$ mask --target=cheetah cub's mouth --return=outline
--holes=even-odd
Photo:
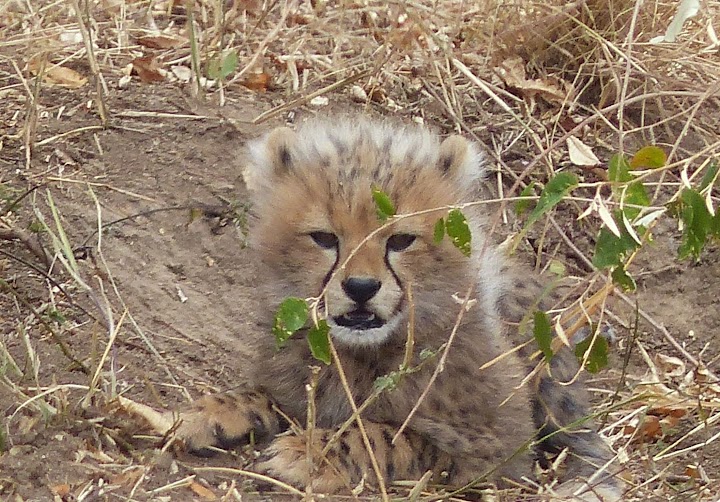
[[[333,319],[338,326],[340,326],[357,330],[366,330],[375,328],[379,328],[385,325],[386,321],[374,313],[368,310],[363,307],[359,307],[340,316],[335,316]]]
[[[341,315],[333,316],[328,318],[328,323],[331,329],[331,334],[336,341],[347,346],[364,347],[377,346],[387,341],[398,328],[403,315],[398,314],[386,319],[361,305]]]

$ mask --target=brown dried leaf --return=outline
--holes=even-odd
[[[217,498],[215,494],[208,488],[194,481],[192,481],[189,486],[189,488],[204,500],[216,500]]]
[[[660,406],[662,407],[655,407],[650,410],[649,413],[656,416],[667,416],[672,417],[678,419],[684,417],[689,411],[685,408]],[[694,409],[695,403],[691,403],[689,406]]]
[[[635,441],[645,441],[654,439],[662,435],[662,428],[660,424],[660,418],[653,415],[646,415],[638,427],[628,426],[625,428],[625,432],[630,434],[635,433]]]
[[[76,71],[63,66],[53,66],[39,57],[31,59],[28,63],[28,68],[32,74],[37,75],[42,72],[43,81],[50,85],[55,85],[74,89],[79,88],[87,83],[87,78],[83,76]]]
[[[159,82],[164,80],[164,76],[159,72],[160,66],[154,57],[154,56],[149,55],[136,58],[132,61],[133,69],[143,83],[150,83]]]
[[[245,87],[251,90],[259,92],[267,92],[271,79],[269,74],[264,72],[254,73],[250,75],[240,83]]]
[[[141,468],[137,468],[135,469],[131,469],[115,475],[108,480],[111,485],[125,486],[129,486],[135,483],[145,471]]]
[[[146,47],[154,49],[168,49],[177,48],[183,45],[185,41],[181,39],[166,35],[157,35],[153,36],[147,36],[136,38],[137,43]]]
[[[51,485],[49,488],[52,494],[62,498],[67,496],[71,493],[71,488],[69,484],[65,483],[63,484]]]
[[[548,77],[544,79],[528,79],[525,70],[524,61],[519,57],[514,57],[503,61],[496,71],[508,87],[516,89],[523,95],[528,98],[532,99],[539,97],[550,103],[556,103],[561,104],[571,100],[574,95],[571,83],[556,78]]]
[[[658,352],[655,356],[655,361],[656,365],[663,373],[665,377],[682,377],[685,373],[686,370],[684,362],[680,358],[672,356],[668,356]]]

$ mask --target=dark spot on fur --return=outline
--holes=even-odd
[[[254,412],[252,412],[250,416],[250,421],[254,430],[256,435],[261,436],[265,435],[267,431],[266,432],[266,427],[260,415]]]
[[[440,159],[440,167],[443,173],[447,173],[452,165],[453,161],[453,157],[448,155],[449,156],[445,156]]]
[[[216,424],[214,431],[214,435],[216,440],[215,445],[223,449],[229,450],[234,448],[238,446],[243,443],[246,436],[236,436],[232,437],[227,435],[224,428],[220,424]]]
[[[381,149],[382,155],[386,158],[390,156],[390,153],[392,145],[392,137],[388,136],[384,138],[384,141]]]
[[[439,411],[443,410],[447,408],[445,400],[440,396],[433,396],[435,397],[431,398],[429,403],[432,410],[435,411]]]
[[[464,406],[461,406],[458,411],[461,416],[469,418],[475,415],[477,411],[473,408],[469,408]]]
[[[333,145],[339,157],[346,155],[348,151],[348,147],[340,138],[336,136],[330,135],[329,138],[330,141]]]
[[[413,456],[413,457],[410,464],[410,474],[412,475],[416,475],[421,469],[419,465],[417,457]]]
[[[477,382],[475,382],[471,380],[472,381],[466,381],[463,387],[463,390],[469,395],[473,395],[477,393],[478,391],[478,386]]]
[[[458,402],[459,401],[461,396],[458,388],[454,387],[452,389],[451,387],[449,394],[450,400],[454,402]]]
[[[372,450],[374,451],[376,448],[376,443],[375,439],[372,435],[368,435],[368,440]]]
[[[459,438],[454,438],[448,442],[448,446],[449,446],[451,450],[457,451],[461,450],[462,444],[462,443]]]
[[[350,447],[346,439],[342,438],[339,443],[342,455],[349,458],[350,456]]]
[[[382,433],[383,438],[384,442],[388,445],[392,444],[393,435],[389,429],[387,428],[383,428]]]
[[[289,170],[291,167],[292,159],[290,151],[287,147],[284,146],[280,148],[279,154],[279,158],[280,162],[285,169]]]
[[[576,416],[579,410],[578,402],[570,395],[566,394],[561,397],[560,402],[560,408],[566,413],[571,416]]]
[[[454,460],[451,459],[447,469],[444,470],[447,472],[447,479],[448,483],[452,482],[452,481],[457,474],[457,466]]]

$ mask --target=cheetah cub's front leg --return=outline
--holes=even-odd
[[[274,437],[280,430],[280,418],[273,408],[272,403],[265,395],[252,391],[237,391],[205,396],[193,402],[188,410],[179,414],[179,424],[175,434],[176,438],[182,440],[187,450],[197,455],[206,456],[212,453],[211,447],[229,449],[248,443],[252,440],[261,441]]]
[[[377,473],[387,482],[399,479],[418,479],[429,470],[433,471],[437,482],[454,467],[450,457],[420,435],[407,431],[400,435],[394,445],[392,441],[397,429],[393,426],[363,420],[363,425],[373,452],[375,466],[357,426],[351,426],[335,441],[331,442],[335,431],[327,429],[317,429],[313,431],[312,466],[308,462],[307,436],[290,435],[277,437],[263,452],[254,470],[299,487],[311,485],[315,491],[330,493],[351,489],[364,481],[377,488],[378,484]],[[323,456],[323,449],[330,443],[328,450]]]

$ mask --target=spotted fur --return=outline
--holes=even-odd
[[[530,368],[529,351],[510,352],[529,335],[518,331],[519,322],[533,305],[541,287],[538,281],[505,260],[488,237],[483,207],[464,208],[472,233],[472,255],[468,259],[447,240],[435,244],[433,237],[434,224],[451,206],[477,199],[484,170],[482,157],[473,144],[456,135],[442,141],[421,127],[405,127],[353,117],[308,123],[296,131],[278,128],[251,145],[246,181],[255,198],[250,244],[258,260],[266,323],[256,331],[255,360],[249,362],[251,390],[205,398],[185,414],[178,433],[194,451],[243,441],[252,431],[271,440],[256,468],[301,487],[311,482],[317,490],[336,492],[354,486],[362,479],[377,487],[369,455],[354,424],[320,459],[329,438],[353,414],[335,365],[321,367],[316,390],[316,418],[312,448],[316,469],[311,473],[306,460],[307,438],[285,434],[272,439],[283,423],[271,410],[272,404],[301,425],[307,416],[306,387],[314,360],[301,332],[278,351],[269,330],[276,307],[287,296],[315,297],[326,287],[321,310],[331,328],[331,334],[356,404],[370,397],[377,379],[400,368],[406,345],[410,309],[415,310],[413,364],[422,368],[404,377],[395,389],[384,392],[361,414],[384,480],[417,479],[430,469],[436,481],[458,486],[481,478],[501,483],[530,475],[536,451],[528,447],[534,438],[550,436],[537,447],[553,452],[568,447],[572,452],[568,477],[586,478],[613,455],[587,421],[573,430],[561,431],[588,415],[581,384],[561,385],[559,381],[570,381],[578,368],[571,354],[557,356],[550,371],[541,371],[529,385],[522,383]],[[437,351],[446,343],[461,310],[456,298],[473,285],[475,304],[463,315],[443,369],[398,440],[391,441],[430,381],[439,358],[422,363],[424,350]],[[381,229],[371,189],[380,188],[393,202],[399,214],[422,212]],[[612,478],[601,483],[606,494],[619,494]],[[411,307],[407,293],[411,287],[413,300]]]

